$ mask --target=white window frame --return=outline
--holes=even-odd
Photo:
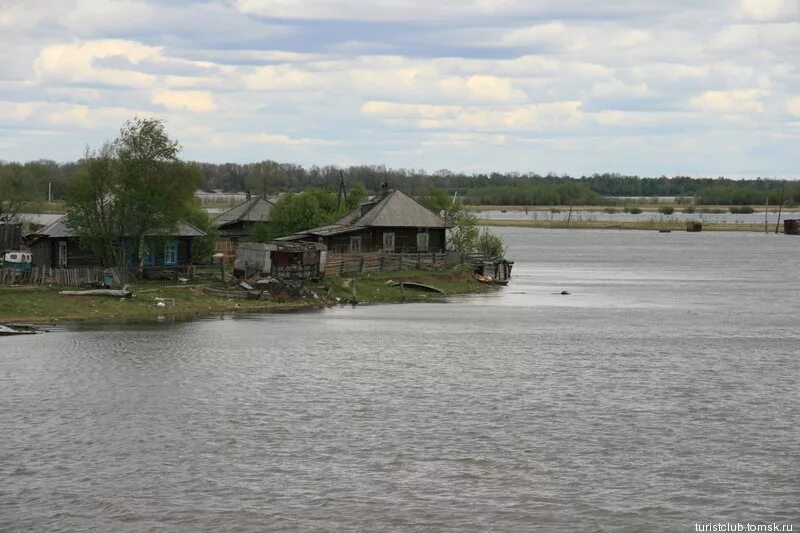
[[[382,236],[383,240],[383,246],[382,250],[390,253],[394,253],[395,249],[395,232],[383,232]]]
[[[422,231],[417,234],[417,252],[425,252],[429,251],[430,236],[427,231]]]
[[[57,251],[58,255],[57,260],[58,258],[58,266],[63,268],[67,266],[67,240],[58,240],[58,249]]]
[[[352,253],[361,253],[361,236],[350,236],[350,244],[349,251]]]

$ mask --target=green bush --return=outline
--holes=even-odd
[[[755,213],[755,211],[752,207],[748,206],[743,206],[735,207],[737,206],[734,206],[730,207],[730,213],[735,214],[751,214]]]
[[[626,212],[628,212],[631,214],[638,214],[642,213],[642,209],[637,207],[632,207],[630,208],[626,208]]]
[[[674,213],[675,209],[673,206],[662,206],[658,208],[659,213],[666,215],[670,215]]]
[[[505,255],[506,249],[502,240],[499,236],[491,233],[486,229],[484,229],[479,236],[477,243],[477,251],[484,253],[489,261],[497,262],[503,259]]]

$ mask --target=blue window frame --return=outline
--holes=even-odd
[[[175,241],[164,243],[164,266],[176,266],[178,263],[178,243],[179,242]]]

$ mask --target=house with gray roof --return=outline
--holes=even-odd
[[[448,225],[440,216],[422,205],[399,189],[384,187],[382,192],[332,225],[310,229],[281,239],[323,242],[332,253],[349,253],[382,251],[392,253],[444,252],[446,248],[446,232]]]
[[[68,223],[68,215],[65,215],[30,236],[34,266],[45,266],[57,268],[68,268],[102,266],[100,257],[92,252],[82,249],[78,237]],[[154,232],[146,238],[149,253],[144,257],[144,266],[165,269],[177,268],[189,265],[193,262],[192,248],[193,240],[206,235],[202,230],[184,221],[179,221],[174,229],[161,232]],[[123,239],[119,246],[131,246],[127,239]]]
[[[252,236],[255,225],[261,222],[268,222],[270,218],[270,212],[274,204],[268,200],[260,196],[254,196],[220,214],[214,219],[221,239],[228,239],[235,242],[248,240]]]

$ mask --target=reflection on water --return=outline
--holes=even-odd
[[[92,529],[116,531],[258,529],[309,530],[690,530],[696,521],[799,521],[800,415],[797,312],[800,292],[796,277],[800,240],[785,236],[503,229],[515,263],[513,284],[493,295],[453,297],[446,303],[345,307],[315,312],[173,322],[69,327],[44,335],[0,339],[0,530]]]
[[[547,211],[536,210],[524,211],[510,210],[506,211],[498,210],[476,211],[475,213],[480,219],[499,220],[561,221],[584,222],[674,222],[699,221],[708,224],[764,224],[765,220],[770,231],[774,231],[774,227],[779,220],[777,212],[768,212],[766,218],[763,211],[750,214],[734,214],[729,212],[719,213],[704,213],[699,210],[694,213],[685,213],[679,208],[672,214],[667,215],[654,211],[644,211],[640,213],[626,213],[621,210],[614,212],[579,210],[574,210],[570,213],[569,208],[564,206]],[[793,218],[800,218],[800,212],[784,211],[780,217],[780,221]]]

